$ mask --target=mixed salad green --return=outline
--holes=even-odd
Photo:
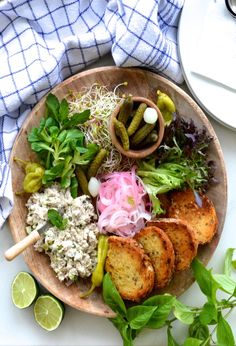
[[[166,127],[164,137],[161,145],[153,156],[148,160],[144,160],[139,163],[139,167],[137,173],[142,179],[144,183],[151,200],[154,214],[159,214],[163,213],[159,200],[157,197],[158,194],[163,194],[175,189],[182,190],[188,187],[195,191],[206,191],[210,185],[216,183],[214,176],[215,170],[215,166],[214,161],[208,159],[209,147],[212,139],[207,133],[205,129],[198,129],[192,120],[189,122],[177,115],[170,125]]]

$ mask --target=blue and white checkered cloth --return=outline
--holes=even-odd
[[[15,138],[25,118],[34,105],[54,86],[100,58],[110,51],[117,66],[139,66],[146,67],[161,73],[178,83],[182,83],[183,79],[178,58],[176,36],[179,17],[184,0],[55,0],[51,1],[43,0],[5,0],[0,2],[0,228],[9,214],[13,205],[13,195],[11,185],[11,174],[8,164],[9,155]]]

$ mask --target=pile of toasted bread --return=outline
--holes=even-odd
[[[175,271],[181,271],[187,269],[190,265],[197,253],[198,245],[210,242],[217,230],[218,221],[214,205],[206,195],[200,193],[200,204],[196,202],[195,196],[192,190],[174,192],[167,198],[163,198],[162,202],[166,211],[164,217],[150,221],[134,238],[126,238],[114,236],[109,236],[109,247],[106,262],[106,270],[110,275],[122,298],[128,300],[138,302],[152,292],[154,288],[162,288],[168,285]]]

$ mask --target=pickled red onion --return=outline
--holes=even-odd
[[[151,214],[147,209],[145,199],[147,194],[140,178],[135,175],[135,171],[133,168],[131,172],[117,172],[108,174],[103,177],[99,190],[99,194],[97,200],[97,209],[99,214],[98,227],[101,233],[111,233],[125,237],[132,237],[141,229],[145,226],[145,220],[151,220]]]

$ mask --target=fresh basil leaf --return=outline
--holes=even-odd
[[[167,294],[163,294],[165,295],[157,295],[149,298],[145,301],[144,301],[142,305],[149,306],[157,306],[157,309],[153,314],[151,318],[148,322],[146,326],[148,328],[152,329],[156,329],[160,328],[165,325],[165,323],[171,311],[174,304],[176,298],[174,296]]]
[[[226,253],[224,264],[224,274],[230,276],[232,271],[232,265],[233,267],[232,262],[233,256],[235,249],[236,248],[229,248]]]
[[[128,322],[123,319],[120,315],[116,315],[118,316],[115,318],[110,319],[110,320],[117,329],[118,329],[123,340],[123,346],[132,346],[133,344],[132,331],[130,327],[129,326]]]
[[[217,345],[220,346],[235,346],[235,342],[232,330],[230,326],[226,320],[224,318],[220,312],[219,314],[217,328],[217,333],[216,331],[217,337]]]
[[[236,287],[236,281],[235,281],[230,277],[226,275],[222,274],[213,274],[213,277],[217,283],[218,283],[220,288],[224,291],[232,295],[234,295],[234,294]]]
[[[192,324],[194,320],[194,314],[190,309],[189,307],[180,302],[181,301],[176,300],[174,304],[174,310],[173,312],[176,318],[182,322],[182,323],[187,324]]]
[[[202,325],[206,325],[211,323],[213,322],[217,322],[218,314],[217,310],[214,304],[209,302],[208,302],[203,306],[202,310],[199,315],[199,318]]]
[[[132,329],[140,329],[144,328],[152,316],[155,311],[156,311],[157,308],[158,307],[137,305],[137,306],[132,307],[127,310],[127,318]]]
[[[53,209],[49,209],[47,214],[48,218],[48,219],[52,225],[56,227],[61,230],[64,230],[66,227],[68,223],[68,220],[63,218],[59,213],[57,210]]]
[[[191,265],[194,273],[194,276],[201,290],[211,301],[216,302],[216,292],[219,287],[219,286],[213,278],[211,271],[206,269],[204,265],[198,260],[194,259]]]
[[[190,337],[186,339],[183,345],[184,346],[200,346],[202,344],[202,340],[201,340],[194,338]]]
[[[66,99],[63,99],[60,104],[59,111],[59,118],[61,123],[63,123],[68,119],[69,111],[69,105]]]
[[[165,304],[173,300],[174,299],[175,301],[175,297],[169,294],[164,294],[162,295],[155,295],[145,300],[142,304],[142,305],[149,306],[157,306]]]
[[[90,116],[90,111],[89,109],[80,113],[76,113],[69,119],[63,124],[63,128],[72,128],[76,126],[77,125],[82,124],[88,120]]]
[[[53,153],[54,151],[50,146],[43,142],[33,142],[32,144],[31,142],[31,147],[33,151],[37,152],[41,152],[41,151],[45,150],[49,151]]]
[[[205,341],[205,346],[209,346],[210,344],[210,338],[206,343],[206,341],[209,337],[209,330],[208,326],[201,324],[201,322],[197,316],[194,321],[189,327],[189,336],[200,340]]]
[[[167,334],[168,346],[179,346],[179,345],[174,339],[171,333],[170,328],[170,326],[167,330]]]
[[[46,99],[47,113],[47,115],[52,117],[58,121],[58,115],[60,104],[56,96],[51,93],[49,93]]]
[[[113,311],[118,313],[122,316],[126,316],[126,307],[120,295],[112,281],[110,275],[107,273],[106,273],[103,280],[103,297],[104,301]]]

